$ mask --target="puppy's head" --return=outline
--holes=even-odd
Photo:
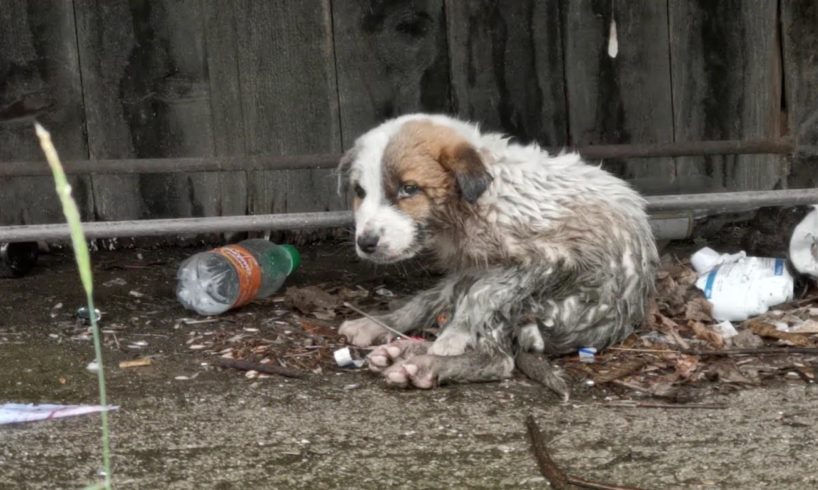
[[[452,127],[429,119],[411,119],[386,122],[359,138],[354,147],[342,159],[339,167],[342,177],[352,191],[356,225],[356,251],[360,257],[380,263],[389,263],[411,258],[432,242],[439,223],[452,213],[474,204],[491,183],[491,177],[477,149]]]

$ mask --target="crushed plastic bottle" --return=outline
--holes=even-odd
[[[202,315],[217,315],[229,310],[245,305],[255,299],[269,296],[281,287],[288,275],[300,266],[300,255],[292,245],[278,245],[263,239],[249,239],[238,243],[195,254],[184,261],[178,269],[176,293],[177,298],[186,309],[192,310]]]

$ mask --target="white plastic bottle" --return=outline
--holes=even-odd
[[[178,269],[176,290],[177,298],[184,307],[203,315],[218,315],[228,310],[242,306],[255,299],[269,296],[279,289],[285,280],[300,264],[300,255],[292,245],[278,245],[263,239],[249,239],[238,243],[195,254],[184,261]]]

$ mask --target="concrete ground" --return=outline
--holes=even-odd
[[[194,250],[132,250],[94,253],[97,304],[104,314],[102,327],[119,325],[116,342],[106,335],[105,361],[110,402],[121,407],[110,415],[115,488],[363,488],[547,488],[530,452],[523,419],[532,413],[547,437],[554,458],[567,472],[583,478],[649,489],[706,488],[818,488],[818,393],[813,385],[794,379],[743,390],[716,387],[704,402],[725,404],[723,409],[616,408],[604,405],[605,400],[634,398],[633,392],[579,384],[572,402],[563,406],[552,394],[520,377],[505,382],[414,391],[387,389],[369,372],[327,368],[304,379],[248,379],[239,371],[212,368],[212,355],[189,349],[188,339],[213,325],[178,325],[179,318],[190,317],[173,299],[173,274],[179,261]],[[24,278],[0,280],[0,402],[97,403],[96,377],[84,368],[93,357],[93,347],[73,324],[72,314],[83,300],[70,256],[54,254],[42,257],[36,272]],[[95,481],[101,466],[99,416],[93,415],[0,428],[0,488],[81,488]],[[425,274],[392,269],[375,269],[357,263],[347,251],[333,246],[307,250],[303,269],[287,283],[301,286],[334,278],[370,286],[382,281],[399,294],[428,279]],[[259,328],[264,335],[271,302],[224,317],[241,328]],[[152,366],[120,370],[119,360],[150,354]],[[128,348],[138,338],[147,346]]]

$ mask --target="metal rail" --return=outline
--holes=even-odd
[[[83,228],[89,238],[131,237],[144,236],[173,236],[187,234],[232,232],[262,230],[288,230],[342,227],[351,224],[353,220],[352,213],[348,211],[258,215],[126,221],[84,223]],[[818,188],[812,189],[696,194],[648,197],[648,210],[653,213],[662,213],[709,209],[723,211],[739,209],[743,210],[766,206],[809,204],[818,204]],[[34,241],[38,240],[55,241],[70,238],[67,224],[43,224],[8,226],[0,227],[0,242]],[[681,238],[687,222],[691,219],[689,213],[652,218],[654,230],[675,230],[661,232],[663,236],[656,236],[661,239]]]
[[[331,153],[326,154],[274,155],[131,159],[77,160],[63,162],[66,173],[75,175],[90,174],[133,174],[266,170],[318,169],[334,168],[342,155]],[[587,159],[638,158],[692,156],[730,154],[791,154],[797,149],[794,142],[790,137],[770,140],[730,140],[641,144],[595,145],[590,146],[550,148],[550,152],[577,151]],[[37,176],[50,176],[49,167],[43,162],[29,161],[0,162],[0,177]]]

